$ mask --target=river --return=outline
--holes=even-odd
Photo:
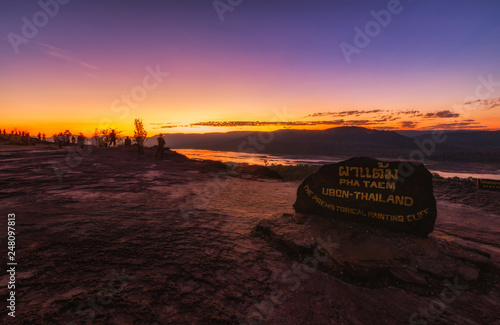
[[[257,165],[269,165],[273,164],[290,165],[304,164],[315,165],[319,165],[335,163],[345,160],[350,157],[319,156],[278,155],[255,153],[248,153],[225,151],[219,151],[192,149],[174,149],[175,151],[192,159],[209,160],[220,161],[224,163],[229,162],[254,164]],[[500,180],[500,166],[494,166],[490,164],[470,163],[459,163],[453,164],[430,161],[426,161],[425,164],[430,171],[444,177],[476,178]]]

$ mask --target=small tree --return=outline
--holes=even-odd
[[[142,119],[135,119],[134,124],[135,125],[134,136],[135,138],[139,137],[139,136],[144,138],[145,140],[147,136],[147,132],[144,128],[143,124]]]
[[[102,129],[98,131],[101,135],[100,139],[100,143],[102,141],[103,146],[108,146],[109,138],[110,129]],[[98,145],[101,146],[101,144]]]

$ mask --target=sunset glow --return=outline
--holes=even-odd
[[[400,2],[399,10],[361,52],[350,55],[348,61],[340,45],[344,43],[354,45],[357,26],[361,28],[375,19],[371,11],[379,12],[388,8],[388,1],[376,1],[258,2],[245,1],[233,10],[225,12],[223,22],[210,1],[192,1],[188,3],[169,1],[134,2],[96,1],[58,3],[58,11],[27,38],[24,16],[31,22],[36,13],[43,10],[37,2],[7,2],[2,5],[0,59],[0,129],[9,131],[14,128],[51,135],[66,129],[91,135],[96,128],[112,127],[133,135],[133,119],[141,117],[150,134],[162,133],[219,132],[238,130],[270,131],[283,128],[320,129],[350,125],[392,130],[409,129],[500,129],[500,44],[499,3],[494,1],[448,1],[433,3],[422,1]],[[359,114],[340,114],[351,110]]]

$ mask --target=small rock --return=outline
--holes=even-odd
[[[479,276],[480,272],[477,268],[464,265],[457,268],[457,275],[461,277],[467,281],[472,282],[477,280]]]

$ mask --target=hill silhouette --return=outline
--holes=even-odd
[[[445,143],[450,146],[457,148],[472,149],[483,149],[500,150],[500,131],[454,131],[450,132],[446,132],[447,139]],[[429,136],[429,134],[425,134],[415,137],[421,139]]]
[[[395,158],[408,158],[411,152],[419,149],[416,142],[426,139],[432,139],[432,133],[420,134],[415,137],[406,136],[394,131],[385,131],[369,129],[361,127],[339,127],[323,130],[304,130],[288,129],[271,132],[240,132],[193,134],[171,134],[167,136],[168,145],[173,148],[199,149],[225,151],[248,152],[287,155],[319,155],[342,156],[365,156]],[[430,158],[437,160],[500,162],[500,131],[465,131],[461,132],[445,132],[446,141],[441,144],[436,144],[436,149]]]

